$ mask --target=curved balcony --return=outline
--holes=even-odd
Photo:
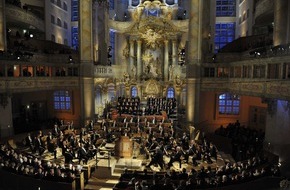
[[[0,93],[6,93],[23,92],[43,90],[51,90],[57,88],[79,88],[79,64],[75,64],[45,63],[32,63],[25,61],[6,61],[0,61]]]
[[[203,64],[202,71],[202,76],[201,90],[206,91],[224,91],[233,93],[241,95],[245,95],[270,98],[289,100],[290,98],[290,69],[289,56],[278,56],[276,57],[264,58],[248,60],[244,61],[238,61],[226,63],[219,63]]]
[[[27,92],[34,91],[47,90],[51,90],[59,88],[78,88],[79,86],[79,78],[77,77],[52,77],[54,78],[48,77],[25,77],[27,78],[19,77],[4,77],[0,82],[0,92],[5,93]]]
[[[255,11],[254,15],[255,23],[256,25],[260,25],[264,23],[269,23],[273,21],[274,17],[273,9],[274,5],[274,1],[270,0],[261,0],[256,3]]]
[[[31,28],[36,29],[42,32],[46,31],[45,30],[45,27],[44,20],[38,17],[34,14],[19,7],[8,4],[6,4],[5,7],[5,11],[7,22],[13,25],[13,23],[19,25],[17,26],[21,26],[21,25],[27,28]]]

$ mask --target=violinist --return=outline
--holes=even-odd
[[[168,166],[169,169],[173,164],[173,162],[178,161],[179,163],[179,165],[180,169],[182,165],[180,164],[182,164],[181,161],[181,157],[183,156],[183,152],[181,147],[179,146],[177,146],[176,149],[175,153],[173,153],[173,155],[171,157],[169,162],[167,166]]]

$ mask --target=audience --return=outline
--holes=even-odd
[[[250,129],[240,125],[239,121],[236,121],[236,123],[231,123],[224,127],[222,125],[214,132],[218,135],[224,136],[232,139],[232,155],[234,159],[238,161],[243,160],[245,160],[254,156],[259,153],[263,150],[263,144],[264,142],[265,134],[262,130]]]
[[[0,144],[0,168],[4,170],[15,174],[28,176],[33,177],[37,179],[41,179],[53,181],[66,182],[70,183],[74,180],[76,175],[79,172],[74,168],[65,168],[57,164],[40,160],[32,155],[16,152],[15,150],[4,144]]]

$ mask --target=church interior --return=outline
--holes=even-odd
[[[2,0],[0,4],[0,171],[0,190],[39,189],[85,190],[96,189],[104,190],[153,189],[277,189],[290,187],[290,145],[289,141],[290,129],[290,44],[290,0],[96,0]]]

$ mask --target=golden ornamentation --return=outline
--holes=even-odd
[[[156,80],[150,79],[147,83],[145,89],[145,94],[148,96],[157,96],[159,93],[159,88],[160,86]]]
[[[148,29],[144,32],[146,33],[140,33],[141,37],[145,42],[145,44],[148,48],[155,49],[160,46],[163,39],[162,30],[156,31],[155,30],[151,28],[146,28]]]

